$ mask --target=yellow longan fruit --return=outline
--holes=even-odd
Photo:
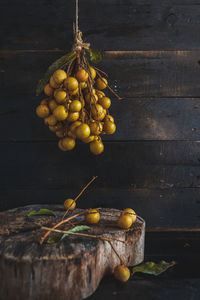
[[[92,67],[90,67],[90,71],[92,79],[95,79],[96,75],[96,72],[94,68]]]
[[[58,148],[63,151],[68,151],[63,147],[62,143],[62,140],[59,140],[58,144]]]
[[[49,101],[49,105],[48,103],[50,110],[51,108],[52,113],[54,109],[58,106],[56,101],[52,99]]]
[[[96,90],[96,95],[98,96],[98,100],[102,98],[103,97],[105,97],[105,95],[102,91]]]
[[[76,202],[72,199],[68,198],[70,199],[66,199],[64,203],[64,206],[65,210],[69,210],[67,209],[71,210],[74,210],[76,206]]]
[[[86,82],[88,78],[88,73],[83,69],[79,69],[79,70],[76,74],[76,79],[80,82]]]
[[[91,132],[91,134],[96,135],[102,134],[101,133],[103,129],[103,127],[102,123],[94,121],[92,122],[90,122],[89,125]]]
[[[50,86],[55,89],[59,88],[60,85],[56,83],[52,75],[50,78]]]
[[[80,82],[80,86],[82,90],[83,89],[87,88],[87,83],[85,82]]]
[[[45,118],[45,124],[47,125],[51,125],[52,126],[56,125],[57,121],[57,120],[54,115],[51,115]]]
[[[37,106],[36,111],[37,116],[41,118],[46,118],[49,114],[50,112],[48,106],[44,104],[39,104],[41,105]]]
[[[56,131],[56,135],[57,137],[62,138],[65,136],[64,130],[62,129]]]
[[[91,107],[91,111],[94,118],[94,119],[99,121],[103,120],[104,116],[105,118],[105,113],[103,107],[99,104],[94,105],[94,103]]]
[[[93,103],[91,104],[97,103],[98,99],[97,95],[96,94],[92,95],[89,93],[87,95],[86,93],[85,100],[87,104]]]
[[[56,70],[53,75],[53,78],[56,83],[59,84],[59,85],[63,83],[63,82],[67,77],[67,75],[65,71],[61,69],[57,70]]]
[[[57,123],[56,125],[49,125],[49,130],[53,132],[54,132],[58,131],[62,129],[62,124]]]
[[[100,213],[95,209],[90,209],[85,215],[85,221],[89,224],[95,224],[99,222],[100,218]]]
[[[106,121],[104,124],[103,129],[106,134],[112,134],[116,131],[116,127],[115,123],[114,123],[110,121]]]
[[[124,215],[125,214],[129,214],[132,218],[132,222],[135,223],[136,219],[136,214],[134,210],[130,208],[127,208],[123,210]]]
[[[72,150],[75,146],[75,139],[74,139],[70,137],[66,137],[62,139],[62,145],[64,149],[68,151]]]
[[[94,141],[95,137],[94,135],[90,135],[90,136],[84,139],[81,140],[85,143],[89,143],[93,141]]]
[[[115,267],[114,271],[114,275],[117,280],[124,282],[128,281],[128,280],[130,277],[130,272],[129,268],[125,267],[127,266],[121,265],[119,265]]]
[[[51,84],[47,84],[44,88],[44,91],[45,95],[50,96],[52,96],[53,92],[53,88],[49,85]]]
[[[102,142],[97,140],[95,140],[91,142],[90,145],[90,150],[94,155],[98,155],[102,153],[104,150],[104,146]]]
[[[113,122],[114,124],[114,118],[110,115],[106,115],[104,119],[104,122],[109,121]]]
[[[68,122],[74,122],[78,120],[79,118],[79,112],[69,112],[67,119]]]
[[[69,91],[69,94],[73,96],[74,95],[78,95],[79,93],[79,89],[77,88],[78,89]]]
[[[96,84],[97,88],[101,90],[106,88],[108,84],[107,79],[105,78],[100,78],[100,77],[96,80]]]
[[[127,229],[131,227],[132,223],[132,217],[130,215],[126,214],[121,214],[117,221],[117,223],[120,228]]]
[[[89,137],[90,133],[90,127],[85,123],[83,123],[77,127],[75,133],[75,134],[78,138],[82,140],[83,139]]]
[[[65,103],[67,98],[67,94],[66,91],[62,90],[57,90],[54,92],[54,96],[55,98],[57,103],[59,104],[63,104]]]
[[[81,110],[82,106],[81,102],[78,100],[73,100],[70,104],[69,109],[71,110],[69,111],[75,112],[79,112]]]
[[[72,77],[69,77],[65,79],[64,84],[65,88],[70,91],[73,91],[78,89],[78,82],[76,78]]]
[[[110,98],[106,97],[103,97],[99,99],[99,104],[103,106],[102,107],[105,109],[107,109],[111,106],[111,102]]]
[[[61,121],[66,119],[68,116],[68,112],[64,106],[62,105],[57,106],[54,110],[53,113],[53,114],[57,120]]]
[[[44,99],[39,103],[42,105],[48,105],[49,100],[50,99],[46,98]]]
[[[76,121],[70,125],[70,130],[74,135],[75,131],[76,127],[77,127],[82,124],[81,121]]]

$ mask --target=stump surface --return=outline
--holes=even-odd
[[[56,206],[34,205],[14,209],[0,213],[0,296],[0,300],[11,300],[15,294],[15,300],[53,300],[57,299],[61,300],[68,299],[76,300],[85,299],[95,291],[103,276],[112,272],[115,266],[120,263],[119,259],[114,252],[108,242],[93,238],[73,236],[69,236],[56,244],[46,244],[40,245],[39,241],[44,232],[40,226],[47,226],[51,227],[60,220],[63,214],[63,210],[62,206]],[[144,244],[145,222],[140,216],[128,231],[117,228],[116,219],[120,215],[120,211],[115,209],[103,209],[100,222],[96,225],[91,225],[87,233],[94,234],[100,234],[106,237],[114,237],[126,241],[126,245],[116,241],[112,241],[112,244],[128,266],[133,266],[142,262],[144,255]],[[28,213],[33,210],[37,211],[41,208],[47,208],[52,210],[56,213],[56,217],[52,216],[37,216],[27,217]],[[74,221],[80,221],[80,224],[85,224],[83,215]],[[60,228],[67,230],[68,226],[64,225]]]

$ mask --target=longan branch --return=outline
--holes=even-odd
[[[121,264],[124,265],[125,265],[125,263],[116,250],[110,241],[108,241],[111,247],[119,259]]]

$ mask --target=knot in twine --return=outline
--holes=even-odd
[[[90,43],[84,43],[82,37],[82,32],[79,30],[75,32],[74,37],[74,44],[72,50],[78,52],[79,52],[83,49],[89,49],[90,45]]]

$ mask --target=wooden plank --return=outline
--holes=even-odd
[[[160,228],[175,228],[199,228],[200,223],[199,208],[200,188],[159,189],[137,188],[123,189],[120,187],[107,188],[99,187],[97,182],[77,201],[77,206],[82,208],[95,207],[112,207],[120,209],[131,207],[141,216],[145,219],[148,228],[160,231]],[[15,207],[34,204],[48,204],[50,209],[52,204],[62,204],[66,198],[74,198],[79,192],[84,183],[86,183],[85,177],[82,177],[82,185],[69,187],[67,180],[66,183],[66,187],[59,187],[52,184],[36,187],[20,187],[13,186],[12,177],[9,187],[5,185],[4,190],[1,185],[0,198],[0,210],[4,210]],[[180,235],[184,233],[179,232]],[[98,179],[100,182],[101,178]]]
[[[98,65],[109,74],[111,87],[119,94],[123,97],[127,98],[165,97],[165,98],[174,97],[199,97],[199,87],[200,67],[199,63],[200,51],[180,51],[133,51],[127,52],[121,51],[114,51],[106,52],[103,61]],[[0,86],[3,93],[8,95],[25,94],[29,97],[34,95],[37,82],[43,75],[49,65],[63,54],[59,53],[25,53],[21,52],[12,54],[4,51],[0,53],[0,66],[1,73]]]
[[[86,40],[91,42],[93,47],[107,50],[158,49],[195,49],[199,48],[199,21],[198,0],[192,1],[188,0],[182,1],[175,0],[165,1],[146,1],[120,0],[99,1],[81,0],[79,6],[79,24]],[[41,1],[36,4],[33,0],[27,2],[23,0],[17,2],[13,0],[6,2],[5,0],[0,3],[1,31],[0,37],[3,42],[0,49],[50,49],[52,48],[69,49],[72,41],[72,24],[74,20],[75,9],[74,2],[60,0],[54,1]]]
[[[115,134],[111,136],[103,136],[104,140],[118,141],[149,140],[200,140],[200,98],[165,98],[151,99],[145,98],[141,99],[133,98],[120,101],[113,99],[110,113],[114,116],[117,126],[117,130]],[[48,130],[48,127],[44,125],[43,121],[36,117],[35,113],[35,109],[40,100],[39,98],[31,97],[20,95],[10,97],[2,96],[3,101],[1,106],[0,123],[0,127],[5,129],[1,132],[0,141],[33,141],[57,140],[57,136]],[[10,126],[5,126],[6,122]]]

